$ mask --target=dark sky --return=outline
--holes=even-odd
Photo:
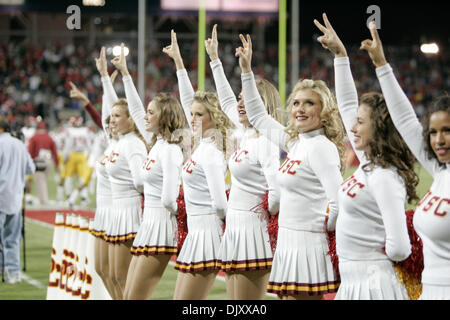
[[[300,35],[303,40],[311,39],[312,35],[318,31],[313,22],[314,17],[322,22],[322,11],[326,13],[337,33],[348,42],[357,43],[370,35],[368,30],[365,26],[367,19],[372,15],[365,12],[370,5],[376,5],[380,8],[381,22],[380,34],[384,42],[388,42],[393,44],[414,43],[421,41],[437,40],[449,44],[449,16],[450,2],[430,0],[426,1],[368,1],[364,0],[358,1],[308,1],[300,0]]]
[[[434,0],[408,1],[402,0],[398,1],[358,0],[300,0],[300,38],[302,42],[312,42],[314,33],[319,33],[313,23],[314,18],[321,19],[322,12],[326,12],[334,27],[345,43],[359,43],[365,38],[369,36],[369,31],[365,28],[366,20],[371,15],[365,12],[370,5],[376,5],[380,7],[381,21],[380,35],[385,43],[394,44],[412,44],[433,40],[438,41],[444,46],[449,46],[449,29],[450,1]],[[82,0],[26,0],[27,10],[37,11],[65,12],[66,7],[71,4],[81,5]],[[83,7],[83,11],[86,10],[100,14],[104,12],[137,15],[137,1],[106,0],[106,6],[101,8]],[[161,0],[147,0],[147,11],[157,15],[161,13],[159,9]],[[272,23],[271,34],[277,34],[278,23]],[[288,18],[287,24],[288,36],[290,38],[290,18]],[[291,0],[287,0],[288,8],[288,15],[291,11]],[[0,11],[4,11],[5,7],[0,6]]]

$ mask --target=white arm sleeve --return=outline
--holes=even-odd
[[[178,190],[179,185],[182,165],[183,159],[183,155],[180,148],[176,145],[170,143],[164,150],[161,156],[161,159],[163,175],[162,196],[161,197],[163,206],[171,213],[177,213],[177,200],[179,189]]]
[[[338,194],[339,188],[343,180],[340,170],[340,161],[339,154],[336,147],[329,141],[319,141],[314,146],[314,150],[308,153],[309,164],[321,183],[324,189],[329,202],[329,216],[327,224],[327,229],[331,231],[335,229],[336,220],[338,216],[339,207],[338,206]]]
[[[224,172],[224,166],[223,155],[219,150],[214,150],[209,154],[209,158],[202,162],[203,169],[205,174],[209,190],[212,200],[213,206],[219,218],[224,219],[225,217],[227,206],[226,190]]]
[[[131,75],[123,77],[123,81],[125,92],[126,97],[130,114],[138,129],[140,133],[144,138],[147,143],[150,143],[151,139],[153,135],[152,133],[146,130],[145,115],[146,114],[144,106],[134,85]]]
[[[127,144],[127,148],[125,151],[126,157],[133,181],[133,183],[136,189],[137,190],[142,193],[143,191],[143,177],[141,173],[141,169],[144,162],[146,158],[147,152],[144,143],[141,141],[134,141],[131,143]]]
[[[106,118],[111,115],[111,110],[113,105],[118,99],[118,97],[113,87],[111,80],[109,76],[105,76],[107,77],[101,77],[101,80],[103,89],[102,112],[101,117],[102,115],[102,124],[106,135],[109,139],[109,133],[106,129],[108,126],[106,122]]]
[[[430,175],[434,176],[435,172],[437,172],[439,165],[437,160],[429,160],[425,148],[425,143],[422,135],[423,129],[408,98],[400,86],[396,78],[390,65],[387,64],[376,69],[376,73],[392,120],[398,131],[419,162],[423,165]]]
[[[191,116],[190,112],[191,106],[193,102],[193,98],[195,93],[191,83],[186,69],[181,69],[176,72],[177,76],[180,95],[181,104],[183,108],[189,126],[192,130],[191,123]]]
[[[369,183],[370,189],[374,197],[381,212],[386,235],[386,242],[385,246],[387,256],[394,261],[401,261],[407,258],[411,252],[411,246],[407,228],[405,210],[405,202],[406,192],[404,184],[400,181],[398,176],[393,172],[389,170],[376,170],[369,178]]]
[[[244,102],[249,122],[259,131],[280,148],[286,151],[286,146],[285,144],[289,137],[284,131],[286,128],[270,116],[267,112],[262,99],[257,89],[253,72],[249,72],[241,75],[242,85],[242,90],[244,98]]]
[[[260,163],[266,179],[268,186],[268,208],[270,214],[275,214],[279,211],[280,195],[280,191],[278,182],[277,178],[278,172],[280,165],[279,149],[274,144],[264,137],[263,138],[263,142],[265,139],[265,143],[258,146],[258,159]]]
[[[237,128],[242,128],[243,126],[239,121],[239,117],[237,109],[237,105],[238,103],[235,95],[227,79],[220,59],[217,59],[210,62],[211,67],[221,108],[224,112]]]
[[[334,58],[335,82],[337,103],[346,131],[348,137],[352,147],[359,161],[361,162],[365,161],[364,152],[356,150],[354,143],[354,135],[351,131],[351,129],[355,123],[357,118],[357,111],[359,104],[357,90],[351,72],[349,59],[348,57]]]

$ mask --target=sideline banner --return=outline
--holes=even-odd
[[[100,277],[96,272],[94,263],[95,259],[95,238],[92,233],[94,220],[74,213],[63,213],[56,213],[52,246],[51,263],[46,300],[111,300],[111,297],[107,291]]]

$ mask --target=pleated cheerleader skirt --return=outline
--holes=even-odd
[[[112,215],[112,197],[107,197],[97,196],[96,203],[96,208],[94,218],[94,224],[92,233],[96,238],[105,239],[106,231],[106,227],[111,219]]]
[[[175,269],[187,273],[193,273],[201,271],[218,269],[218,257],[223,231],[223,223],[216,214],[208,214],[204,215],[187,215],[187,221],[188,233],[176,260]]]
[[[113,207],[111,217],[106,227],[105,237],[105,241],[116,244],[134,240],[140,225],[142,218],[142,203],[141,196],[138,197],[128,198],[113,199]]]
[[[277,246],[274,255],[267,291],[281,296],[286,295],[319,295],[336,292],[339,286],[339,282],[338,277],[334,271],[330,256],[327,254],[329,250],[326,235],[326,233],[302,231],[279,227],[278,231]]]
[[[177,222],[175,214],[172,214],[164,208],[148,207],[144,207],[143,220],[139,228],[131,250],[132,255],[150,255],[167,254],[171,255],[177,253]]]
[[[271,249],[267,227],[267,221],[264,214],[251,211],[236,210],[229,208],[227,212],[226,221],[226,229],[220,246],[218,266],[225,272],[245,271],[270,269],[272,265],[273,254]]]
[[[425,284],[425,283],[421,285],[423,286],[421,295],[418,300],[450,300],[450,285],[435,285]]]
[[[334,300],[409,300],[407,292],[404,286],[400,281],[395,270],[393,263],[389,260],[346,260],[340,257],[339,262],[339,269],[341,280],[341,284]]]

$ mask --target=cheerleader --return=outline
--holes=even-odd
[[[415,190],[419,180],[414,170],[415,159],[395,128],[388,112],[385,100],[380,93],[372,92],[364,94],[360,99],[359,106],[356,87],[351,73],[349,59],[345,48],[324,13],[323,15],[325,26],[314,20],[315,25],[325,34],[317,39],[323,46],[335,55],[334,63],[337,101],[347,134],[360,164],[354,174],[343,182],[339,190],[339,215],[336,226],[336,251],[339,258],[339,267],[341,283],[335,299],[340,300],[403,300],[409,298],[395,271],[394,262],[405,260],[412,252],[407,228],[405,212],[405,202],[418,199]]]
[[[210,92],[194,92],[182,60],[175,33],[172,29],[171,36],[171,45],[164,48],[163,52],[173,59],[176,66],[182,107],[194,136],[193,154],[183,167],[182,175],[187,217],[188,233],[177,259],[175,269],[179,270],[174,295],[175,300],[192,299],[196,300],[205,299],[214,282],[217,273],[218,253],[223,230],[223,225],[227,207],[227,202],[225,186],[225,177],[227,170],[225,155],[229,138],[227,130],[232,129],[233,125],[226,115],[220,109],[217,94]]]
[[[108,99],[111,94],[104,94],[102,102],[102,112],[101,116],[93,107],[86,108],[93,119],[98,119],[95,123],[99,125],[104,131],[106,139],[106,147],[102,154],[95,162],[95,167],[97,179],[96,188],[96,208],[94,218],[93,236],[95,236],[94,257],[95,259],[94,264],[96,272],[101,278],[112,299],[117,299],[117,294],[110,275],[109,270],[110,263],[109,258],[109,245],[105,238],[105,227],[107,223],[107,219],[111,218],[112,205],[111,188],[108,176],[105,169],[105,165],[113,147],[118,138],[114,131],[109,129],[111,106],[117,98],[113,89],[112,91],[112,99]],[[97,67],[102,77],[103,87],[108,86],[109,80],[112,84],[117,72],[112,73],[110,81],[106,69],[106,58],[104,52],[104,48],[102,48],[100,56],[96,61]],[[88,101],[87,97],[72,83],[70,83],[72,88],[70,92],[70,97],[82,101]],[[108,88],[105,92],[111,92]]]
[[[339,283],[330,259],[325,228],[332,230],[338,214],[337,193],[342,180],[340,169],[343,165],[343,155],[345,148],[343,141],[344,134],[342,124],[339,120],[333,97],[323,81],[301,80],[295,86],[289,99],[288,108],[290,115],[289,123],[287,128],[268,115],[263,102],[258,92],[251,67],[252,47],[250,36],[246,39],[240,35],[243,46],[235,49],[242,72],[242,90],[248,119],[252,125],[288,153],[286,158],[279,169],[278,181],[280,185],[280,204],[278,237],[269,280],[268,291],[276,294],[283,299],[321,299],[324,293],[336,292]],[[326,224],[327,206],[329,210],[329,218]]]
[[[175,138],[176,130],[182,130],[187,123],[180,103],[174,98],[164,93],[157,94],[148,105],[146,112],[128,71],[122,43],[122,50],[119,59],[113,60],[114,65],[122,74],[125,91],[131,115],[137,127],[151,149],[141,168],[144,184],[144,207],[143,220],[139,228],[131,250],[133,256],[129,268],[125,290],[125,299],[149,299],[154,289],[158,283],[172,255],[177,253],[177,200],[180,183],[183,155],[180,144],[184,137]]]
[[[110,129],[117,132],[118,138],[105,165],[111,186],[113,211],[105,229],[105,240],[112,244],[109,248],[110,272],[117,294],[117,299],[123,299],[128,270],[132,256],[130,250],[142,218],[142,204],[141,195],[143,187],[140,170],[147,154],[147,148],[145,143],[129,113],[127,99],[119,99],[113,103],[111,111]],[[108,81],[104,88],[106,95],[110,95],[109,91],[114,90]],[[107,81],[102,76],[102,84]]]
[[[382,44],[375,26],[372,22],[369,26],[372,38],[362,42],[361,49],[367,50],[376,68],[376,73],[391,116],[395,126],[417,159],[425,169],[433,178],[433,182],[429,190],[416,208],[413,220],[414,228],[422,240],[424,264],[421,280],[423,288],[420,299],[424,300],[437,299],[450,300],[450,99],[448,95],[444,95],[436,100],[422,126],[418,120],[410,101],[401,88],[390,66],[385,59]]]
[[[213,25],[212,38],[205,42],[207,52],[211,60],[210,64],[215,82],[221,107],[237,128],[235,135],[238,141],[238,145],[231,157],[228,164],[231,175],[231,186],[226,219],[226,228],[221,245],[219,256],[222,270],[226,273],[226,281],[227,295],[229,299],[246,300],[263,299],[266,291],[273,257],[267,226],[268,217],[266,212],[259,207],[268,191],[268,209],[271,215],[278,214],[279,200],[279,192],[276,177],[280,163],[279,156],[279,149],[263,135],[251,126],[246,115],[245,108],[241,93],[237,100],[226,78],[222,64],[218,56],[217,25]],[[281,101],[278,93],[274,86],[264,79],[257,80],[258,91],[262,97],[267,111],[272,117],[281,123]]]
[[[105,285],[113,300],[121,299],[121,291],[116,281],[113,281],[112,266],[114,262],[113,257],[114,245],[109,242],[107,236],[107,230],[113,218],[113,202],[111,185],[106,167],[109,158],[119,138],[117,132],[111,128],[111,110],[113,105],[118,99],[113,87],[114,81],[117,75],[117,70],[112,73],[111,78],[108,76],[106,56],[104,47],[102,47],[99,58],[96,58],[96,67],[100,74],[103,90],[101,122],[107,142],[107,144],[102,156],[95,162],[95,168],[97,177],[96,196],[96,211],[94,219],[95,253],[95,268],[97,272],[103,280]]]

